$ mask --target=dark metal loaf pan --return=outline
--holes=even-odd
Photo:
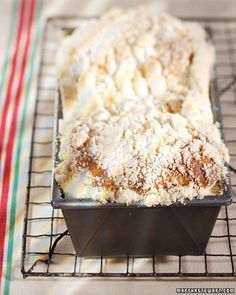
[[[86,257],[107,256],[111,257],[130,256],[140,257],[158,255],[200,255],[204,253],[207,244],[221,207],[231,203],[231,193],[230,178],[227,185],[227,189],[222,196],[206,196],[200,200],[194,199],[183,204],[175,203],[169,206],[158,206],[149,208],[142,205],[128,205],[111,203],[101,204],[90,199],[84,200],[68,198],[64,198],[63,194],[53,176],[52,183],[52,206],[57,209],[61,209],[63,214],[77,255]],[[215,120],[220,123],[222,133],[222,126],[219,101],[216,92],[216,84],[213,80],[211,87],[212,108],[215,116]],[[55,123],[55,135],[58,136],[58,121],[62,116],[60,96],[59,94]],[[54,146],[55,166],[58,161],[59,142]]]

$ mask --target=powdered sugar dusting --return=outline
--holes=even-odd
[[[211,194],[218,194],[222,191],[225,178],[224,163],[229,161],[227,149],[221,140],[217,126],[213,122],[213,118],[208,91],[211,69],[214,59],[214,49],[206,39],[205,32],[198,24],[185,23],[164,13],[155,14],[148,7],[125,11],[119,10],[112,10],[99,19],[82,28],[82,32],[76,31],[64,41],[58,55],[58,67],[63,104],[63,112],[64,118],[60,130],[62,136],[60,155],[61,162],[55,170],[56,179],[66,195],[81,198],[91,197],[102,202],[108,201],[126,203],[142,202],[148,206],[160,204],[167,205],[173,202]]]

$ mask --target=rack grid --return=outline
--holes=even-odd
[[[222,207],[205,253],[201,256],[161,256],[142,258],[134,258],[130,257],[113,259],[101,257],[94,259],[86,259],[76,256],[61,212],[52,208],[50,201],[53,126],[54,116],[54,100],[57,93],[57,82],[54,58],[59,41],[65,31],[80,25],[85,19],[75,16],[57,16],[47,20],[42,42],[40,66],[38,76],[38,85],[33,126],[27,192],[25,204],[25,213],[22,246],[22,254],[21,269],[23,277],[36,276],[89,277],[132,277],[155,278],[181,277],[188,278],[210,278],[215,277],[236,278],[236,270],[236,163],[236,18],[227,19],[221,18],[201,18],[187,19],[201,22],[205,27],[210,29],[212,39],[216,49],[216,69],[218,92],[220,99],[224,127],[225,141],[230,151],[231,161],[230,165],[233,195],[233,204],[228,207]]]

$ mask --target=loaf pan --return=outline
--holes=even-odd
[[[229,170],[228,166],[228,175],[227,188],[221,196],[206,196],[202,199],[186,200],[185,205],[177,202],[169,206],[144,207],[144,205],[134,204],[130,205],[113,203],[102,204],[91,199],[79,199],[64,197],[63,193],[52,175],[52,206],[56,209],[61,209],[63,214],[77,255],[84,257],[96,257],[100,256],[111,257],[120,257],[124,256],[143,257],[158,255],[203,255],[221,207],[230,204],[232,199]],[[213,113],[216,121],[219,122],[222,139],[223,139],[223,131],[219,100],[217,94],[217,85],[215,80],[211,82],[210,93]],[[58,139],[58,122],[62,117],[62,111],[60,93],[57,98],[55,121],[54,168],[58,161],[58,154],[60,143]]]

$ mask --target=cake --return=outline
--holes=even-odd
[[[60,150],[59,155],[60,162],[55,169],[55,177],[66,198],[90,199],[104,203],[109,202],[143,204],[147,206],[169,205],[175,202],[183,202],[187,199],[202,198],[207,195],[221,195],[225,187],[227,171],[225,165],[229,160],[228,152],[221,138],[217,123],[214,119],[209,94],[209,89],[215,57],[214,49],[203,27],[197,23],[182,21],[167,14],[148,7],[140,7],[128,10],[112,9],[99,18],[85,21],[69,35],[65,37],[58,51],[57,60],[57,67],[60,92],[62,102],[63,118],[59,123]]]

